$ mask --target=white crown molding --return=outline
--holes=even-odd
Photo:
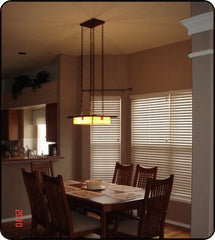
[[[213,30],[213,11],[212,11],[210,12],[209,12],[202,14],[189,18],[180,21],[181,25],[182,23],[188,30],[188,35],[192,35],[196,33],[205,32],[203,31]]]
[[[190,58],[198,57],[201,56],[210,55],[214,53],[213,49],[206,49],[208,50],[204,50],[190,53],[188,56]]]

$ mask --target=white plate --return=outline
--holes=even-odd
[[[95,191],[102,190],[106,189],[105,188],[105,186],[101,185],[100,187],[96,188],[89,188],[86,186],[82,186],[82,189]]]

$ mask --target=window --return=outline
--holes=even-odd
[[[52,143],[53,142],[47,142],[46,139],[46,116],[45,109],[35,109],[32,111],[33,121],[33,125],[34,123],[37,127],[37,155],[48,155],[48,145]]]
[[[97,179],[101,179],[105,181],[111,182],[113,175],[116,162],[120,161],[121,151],[121,132],[120,128],[121,124],[121,118],[120,114],[121,110],[121,101],[119,97],[104,97],[104,114],[113,116],[117,116],[117,118],[113,118],[110,125],[99,125],[91,126],[90,129],[91,165],[91,178]],[[96,98],[94,103],[95,113],[100,114],[102,113],[102,108],[101,99]]]
[[[48,145],[52,143],[55,143],[53,142],[47,142],[46,139],[46,124],[37,124],[37,154],[40,155],[47,155],[49,154]]]
[[[40,155],[44,155],[42,154],[47,155],[48,153],[48,142],[46,142],[46,124],[38,124],[37,127],[37,132],[38,130],[37,137],[37,154]]]
[[[132,155],[132,162],[135,164],[141,164],[144,166],[149,167],[158,166],[158,174],[157,178],[163,178],[168,177],[170,173],[175,175],[172,193],[171,197],[178,200],[191,201],[191,186],[192,164],[192,94],[191,90],[183,90],[170,93],[166,93],[135,96],[132,97],[131,106],[132,113],[131,118],[131,133]]]

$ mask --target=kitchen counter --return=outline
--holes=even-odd
[[[62,156],[40,156],[38,157],[32,157],[28,158],[26,157],[22,157],[6,158],[1,160],[2,163],[19,163],[38,162],[47,161],[45,162],[50,161],[54,161],[65,158]]]

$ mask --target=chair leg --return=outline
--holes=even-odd
[[[164,231],[161,231],[159,237],[160,239],[164,239]]]
[[[44,235],[45,237],[49,237],[49,236],[51,233],[50,229],[47,227],[45,227],[44,230]]]
[[[31,233],[31,237],[35,237],[37,234],[37,223],[32,219]]]
[[[52,238],[57,238],[58,236],[57,232],[56,232],[52,229],[51,228],[50,234]]]

